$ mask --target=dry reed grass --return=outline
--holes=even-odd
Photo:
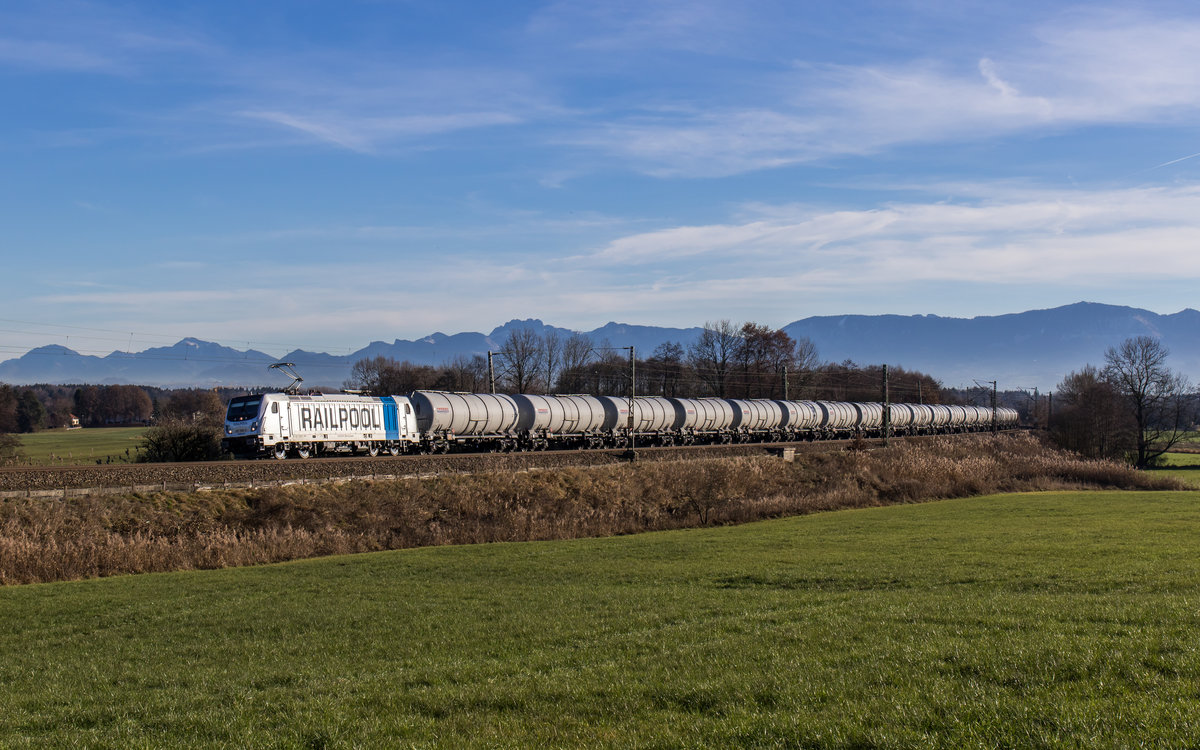
[[[1175,480],[1153,477],[1114,463],[1082,460],[1050,449],[1027,434],[948,439],[918,444],[896,444],[886,450],[837,452],[800,456],[791,464],[770,458],[734,458],[519,472],[494,472],[433,478],[204,492],[72,498],[67,500],[17,499],[0,502],[0,584],[19,584],[145,572],[242,566],[317,556],[434,545],[575,538],[748,521],[820,511],[1012,491],[1078,488],[1186,489]]]

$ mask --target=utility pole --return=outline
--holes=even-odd
[[[997,380],[990,381],[992,386],[991,402],[992,414],[992,432],[994,433],[998,432],[997,405]]]
[[[1053,411],[1053,391],[1048,392],[1048,401],[1047,428],[1048,430],[1052,419]]]
[[[882,366],[882,388],[883,402],[882,425],[882,433],[883,445],[887,445],[891,427],[890,420],[890,400],[888,370],[888,366],[886,364]]]
[[[636,458],[636,446],[634,424],[634,412],[636,395],[635,346],[629,346],[630,379],[629,396],[628,417],[627,422],[630,454],[631,458]]]
[[[1039,412],[1040,403],[1039,390],[1035,385],[1034,392],[1033,422],[1035,429],[1040,425]]]
[[[496,393],[495,382],[495,376],[493,360],[494,352],[488,350],[488,368],[490,388],[491,395]]]
[[[790,400],[789,390],[788,371],[786,363],[782,368],[783,392],[784,400]]]

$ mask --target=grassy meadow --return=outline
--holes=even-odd
[[[99,427],[68,430],[56,429],[20,435],[21,444],[19,450],[24,463],[36,465],[62,465],[93,464],[97,461],[133,462],[146,427]]]
[[[1160,467],[1153,469],[1150,473],[1155,476],[1165,476],[1177,479],[1187,484],[1200,488],[1200,455],[1184,453],[1168,453],[1163,456],[1163,463]]]
[[[0,747],[161,747],[166,746],[282,747],[777,746],[817,748],[994,747],[1186,747],[1200,742],[1200,492],[1042,492],[841,511],[737,526],[671,531],[598,539],[423,548],[238,569],[145,575],[0,588]]]

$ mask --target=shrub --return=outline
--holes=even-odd
[[[138,460],[148,462],[171,462],[213,460],[219,458],[222,453],[220,428],[211,424],[181,419],[168,419],[147,430],[143,437],[142,451]]]

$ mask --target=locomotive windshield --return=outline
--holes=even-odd
[[[226,419],[228,421],[242,421],[257,418],[262,401],[262,395],[236,397],[230,401]]]

